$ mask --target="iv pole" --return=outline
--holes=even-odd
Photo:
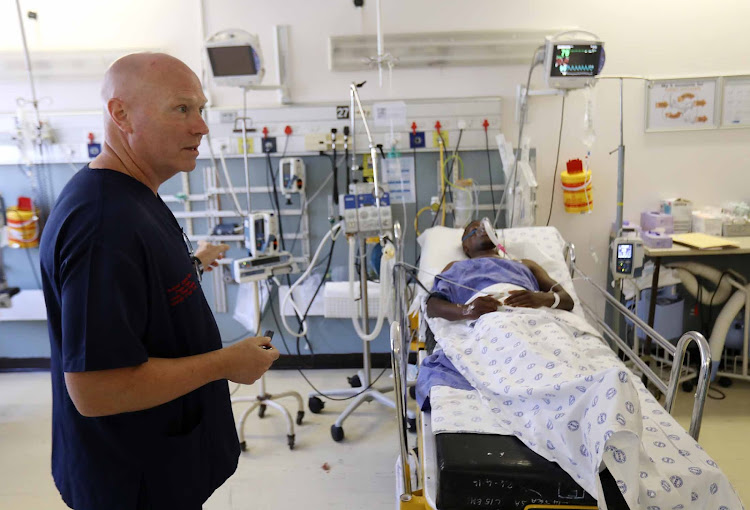
[[[335,442],[342,441],[344,437],[343,422],[363,403],[375,400],[392,409],[397,409],[396,402],[386,397],[383,392],[393,391],[393,388],[376,389],[372,387],[371,360],[371,352],[369,342],[363,338],[363,368],[360,379],[362,386],[337,390],[326,391],[325,395],[330,396],[353,397],[353,399],[331,427],[331,435]],[[383,190],[380,184],[380,167],[378,149],[373,140],[357,90],[362,84],[350,83],[350,96],[352,108],[356,105],[363,122],[368,139],[369,147],[373,168],[373,181],[374,186],[373,195],[376,207],[380,210]],[[364,256],[366,249],[366,239],[363,233],[357,232],[357,238],[361,256],[360,273],[360,312],[364,323],[362,328],[365,336],[370,334],[369,323],[367,277],[367,262]],[[352,168],[356,168],[356,148],[354,144],[355,126],[355,112],[351,110],[350,133],[352,140]],[[324,403],[317,397],[318,393],[311,393],[309,397],[309,406],[312,412],[318,413],[323,409]],[[416,415],[411,411],[407,411],[409,430],[416,430]],[[380,222],[378,232],[381,244],[388,238]],[[388,292],[391,290],[381,288],[381,292]]]
[[[251,412],[258,408],[258,418],[264,418],[266,407],[270,406],[282,412],[287,422],[287,442],[290,449],[294,449],[295,443],[294,423],[301,426],[304,415],[304,405],[301,395],[294,391],[275,394],[266,393],[265,373],[260,377],[260,390],[258,395],[254,397],[235,397],[231,399],[232,404],[248,402],[253,404],[244,411],[237,425],[237,431],[241,449],[246,451],[246,443],[244,435],[244,425]],[[249,90],[280,90],[281,103],[285,103],[288,98],[288,91],[285,83],[286,73],[286,61],[282,61],[282,53],[286,57],[286,39],[288,35],[288,28],[276,26],[276,52],[279,63],[279,73],[280,85],[242,87],[243,101],[243,113],[240,119],[242,132],[243,166],[245,177],[247,208],[246,214],[250,215],[251,207],[249,165],[247,139],[248,128],[247,105],[247,95]],[[255,335],[260,337],[261,331],[261,299],[258,281],[253,281],[254,311],[257,327]],[[298,408],[296,419],[292,419],[290,412],[280,404],[274,401],[286,397],[293,397],[297,400]]]

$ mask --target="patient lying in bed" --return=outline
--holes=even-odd
[[[579,485],[602,502],[599,473],[605,466],[617,481],[617,486],[631,509],[657,510],[680,509],[741,510],[742,504],[718,466],[659,404],[606,345],[597,331],[582,318],[572,313],[573,299],[536,263],[526,260],[519,262],[503,259],[476,221],[465,230],[461,244],[469,259],[449,264],[437,279],[426,305],[427,321],[439,346],[420,366],[416,394],[423,411],[432,403],[432,427],[434,432],[470,432],[514,435],[537,454],[560,465]]]
[[[462,238],[462,247],[469,260],[456,261],[449,264],[435,280],[431,295],[427,302],[427,314],[431,317],[438,317],[450,320],[476,319],[487,313],[497,311],[499,305],[534,308],[546,307],[573,310],[573,301],[567,292],[554,281],[542,267],[534,261],[525,259],[520,261],[512,260],[506,254],[501,255],[497,247],[490,239],[480,221],[474,221],[465,228]],[[507,293],[478,296],[470,300],[480,290],[496,284],[509,284]]]

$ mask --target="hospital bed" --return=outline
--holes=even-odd
[[[419,412],[418,441],[416,452],[408,448],[406,412],[406,368],[412,334],[408,317],[409,310],[423,312],[414,302],[426,302],[426,292],[407,302],[407,278],[418,269],[403,263],[400,230],[396,228],[398,262],[394,270],[394,288],[396,296],[396,319],[391,325],[392,355],[399,423],[400,456],[397,462],[397,508],[449,510],[464,508],[490,509],[575,508],[640,508],[655,510],[664,508],[652,503],[649,498],[673,500],[687,491],[687,503],[672,504],[668,508],[714,508],[724,510],[743,507],[728,481],[697,443],[710,372],[710,351],[704,337],[696,332],[686,332],[674,346],[587,277],[576,265],[573,246],[565,243],[557,230],[550,227],[528,227],[499,232],[509,253],[515,257],[535,260],[568,291],[575,303],[574,312],[595,326],[602,339],[628,359],[619,374],[621,380],[630,378],[641,402],[636,411],[643,414],[643,423],[637,425],[642,441],[651,441],[646,457],[651,463],[668,462],[683,467],[681,461],[702,462],[701,467],[692,466],[686,475],[677,474],[655,482],[662,487],[657,490],[645,489],[650,468],[639,471],[628,464],[635,477],[615,476],[604,468],[598,480],[598,487],[587,492],[562,467],[529,448],[530,439],[522,441],[512,432],[497,433],[486,429],[435,432],[432,415],[439,406],[444,416],[450,416],[450,404],[460,404],[463,398],[474,399],[473,405],[461,408],[467,420],[481,422],[482,412],[487,419],[488,408],[475,404],[480,398],[469,391],[440,387],[441,392],[431,391],[433,412]],[[669,382],[663,381],[589,305],[581,302],[572,283],[574,278],[590,287],[596,300],[609,303],[617,313],[636,323],[672,358],[672,370]],[[428,290],[434,278],[450,261],[465,258],[460,249],[461,230],[435,226],[420,237],[422,253],[417,277]],[[697,389],[688,437],[668,414],[673,408],[686,350],[691,342],[696,342],[700,357]],[[601,446],[619,462],[624,460],[625,452],[610,444],[611,430]],[[641,382],[641,377],[667,397],[662,409]],[[680,452],[660,459],[649,455],[656,446]],[[659,466],[658,473],[678,472],[677,468]],[[666,444],[650,437],[663,433],[668,437]],[[690,478],[711,477],[711,483],[702,484]],[[598,501],[591,493],[603,493],[605,501]],[[711,506],[718,500],[731,503]],[[441,393],[442,401],[436,402],[436,393]],[[420,326],[426,322],[420,315]],[[610,467],[621,468],[610,461]],[[558,425],[548,422],[548,428]]]

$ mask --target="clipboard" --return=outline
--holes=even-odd
[[[684,234],[676,234],[672,236],[673,242],[697,249],[702,250],[719,250],[729,248],[740,248],[738,244],[721,237],[709,235],[702,233],[686,233]]]

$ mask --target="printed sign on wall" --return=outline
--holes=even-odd
[[[717,89],[717,78],[699,78],[695,79],[667,80],[647,81],[647,116],[646,131],[652,131],[714,129],[718,127],[717,103],[716,99]]]

